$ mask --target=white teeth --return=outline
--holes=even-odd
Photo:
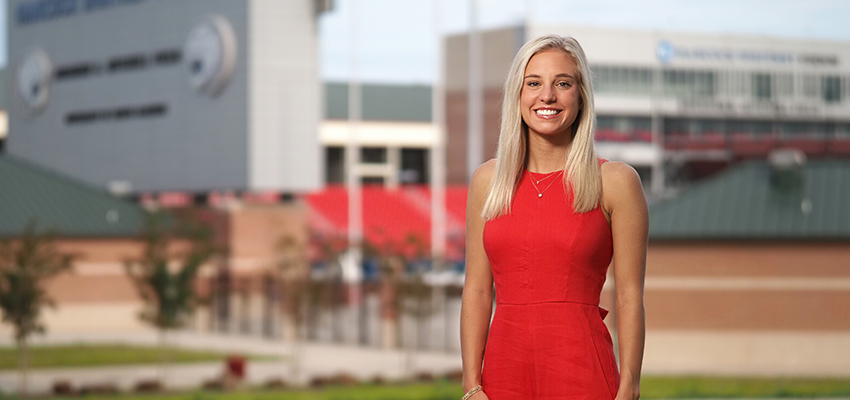
[[[548,109],[539,109],[535,112],[539,115],[554,115],[560,112],[558,110]]]

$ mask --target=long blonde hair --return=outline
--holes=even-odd
[[[502,107],[501,124],[494,176],[489,188],[482,212],[482,216],[486,221],[509,213],[518,182],[527,163],[528,127],[522,119],[520,107],[520,99],[526,67],[530,59],[539,52],[554,49],[562,51],[571,57],[577,67],[582,107],[572,127],[573,135],[565,163],[563,176],[565,187],[573,189],[573,210],[578,213],[588,212],[598,206],[601,196],[601,174],[594,146],[593,137],[595,130],[595,113],[591,77],[584,51],[574,38],[555,35],[547,35],[529,41],[519,51],[512,63],[504,88]]]

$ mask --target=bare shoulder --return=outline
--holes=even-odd
[[[645,203],[645,197],[640,178],[638,174],[633,167],[623,162],[615,161],[617,162],[606,162],[601,165],[602,193],[602,200],[603,206],[607,205],[608,210],[613,205],[624,201],[629,202],[639,199]]]
[[[468,191],[467,206],[469,212],[472,207],[475,214],[480,213],[481,208],[483,205],[492,180],[495,172],[496,159],[490,159],[478,167],[474,172],[472,176]]]
[[[601,164],[600,168],[602,177],[603,185],[607,184],[613,184],[617,186],[624,184],[628,185],[635,183],[640,184],[640,179],[635,169],[626,163],[618,161],[609,161]]]
[[[476,183],[476,180],[482,180],[489,184],[494,174],[496,166],[496,159],[492,158],[479,166],[474,172],[472,178],[472,184]]]
[[[470,191],[486,191],[492,180],[495,172],[496,164],[496,159],[493,158],[480,165],[473,173],[470,184]]]

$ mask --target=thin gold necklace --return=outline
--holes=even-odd
[[[558,173],[563,171],[555,171],[549,173],[545,176],[541,178],[536,180],[536,183],[539,184],[543,181],[551,177],[556,175]],[[529,175],[531,178],[531,174],[534,174],[530,171],[529,170]]]
[[[557,180],[552,180],[546,188],[542,191],[540,191],[535,182],[535,179],[531,176],[531,172],[529,170],[529,176],[532,184],[538,194],[538,198],[542,198],[543,194],[548,188],[552,186],[552,184]],[[563,171],[557,171],[552,173],[551,173],[545,177],[540,179],[537,183],[549,177],[550,176],[554,176]]]

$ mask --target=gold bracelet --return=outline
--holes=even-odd
[[[468,391],[461,399],[462,400],[467,400],[473,395],[478,392],[482,390],[482,385],[479,384]]]

